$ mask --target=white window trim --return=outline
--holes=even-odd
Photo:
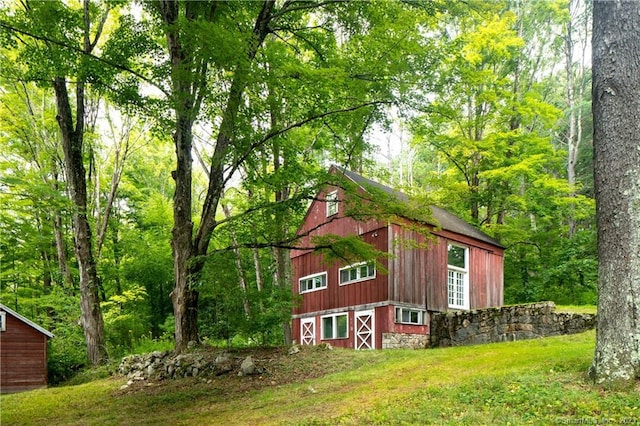
[[[395,322],[400,324],[417,325],[426,325],[426,311],[419,309],[403,307],[395,307]],[[402,320],[402,316],[403,311],[418,312],[419,316],[419,322],[415,323],[416,322],[406,322]]]
[[[349,338],[349,316],[347,312],[338,313],[334,314],[321,316],[321,322],[320,320],[321,325],[320,336],[321,340],[340,340]],[[336,318],[340,316],[345,316],[347,321],[346,328],[346,337],[337,337],[337,322]],[[333,337],[325,338],[324,327],[324,319],[330,317],[332,318],[333,326]]]
[[[299,294],[303,294],[312,292],[326,289],[328,285],[328,280],[327,273],[328,272],[324,271],[322,272],[309,275],[299,278],[298,283],[298,288]],[[317,287],[310,290],[301,291],[301,282],[304,280],[310,279],[324,275],[325,277],[325,285],[321,287]]]
[[[325,197],[326,205],[326,217],[330,217],[336,215],[338,212],[338,191],[334,189],[334,191],[327,193]]]
[[[469,299],[470,295],[469,282],[469,262],[470,252],[469,247],[459,244],[449,243],[447,247],[448,251],[451,246],[462,248],[465,250],[465,267],[461,268],[447,263],[448,268],[447,271],[447,295],[448,307],[454,309],[459,309],[468,310],[470,303]],[[455,303],[449,303],[449,271],[461,273],[463,277],[463,303],[462,305]]]
[[[2,311],[0,311],[0,332],[2,332],[6,331],[6,312]]]
[[[377,275],[377,270],[375,262],[361,262],[353,264],[340,268],[338,272],[338,282],[340,286],[345,285],[361,282],[369,280],[375,279]],[[359,268],[364,265],[368,265],[373,264],[373,275],[362,278],[362,277],[358,276],[358,278],[354,280],[344,281],[346,282],[341,282],[341,272],[348,269]],[[358,269],[358,275],[360,275],[360,270]]]

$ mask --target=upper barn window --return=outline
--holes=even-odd
[[[326,213],[327,217],[333,216],[334,215],[338,213],[338,194],[337,190],[327,194],[325,200],[326,198]]]
[[[364,262],[356,264],[347,266],[339,269],[339,281],[340,285],[345,284],[362,281],[370,279],[375,278],[376,272],[375,263],[371,262]]]

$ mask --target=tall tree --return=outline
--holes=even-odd
[[[633,1],[610,2],[601,0],[593,3],[593,97],[595,193],[598,236],[599,275],[598,324],[596,338],[596,348],[591,372],[597,382],[611,384],[619,382],[633,383],[640,375],[640,76],[637,72],[640,66],[640,3]]]
[[[19,61],[17,66],[25,80],[32,80],[53,89],[62,150],[66,188],[73,205],[73,226],[75,258],[78,263],[82,320],[89,359],[92,364],[98,364],[107,360],[104,333],[104,328],[98,294],[100,284],[97,267],[89,207],[91,190],[86,165],[87,135],[95,123],[96,108],[91,109],[90,93],[92,84],[109,80],[108,74],[117,68],[101,66],[95,52],[103,50],[105,24],[113,11],[110,2],[93,2],[86,0],[76,4],[50,1],[45,2],[37,1],[21,3],[21,7],[14,10],[7,10],[0,21],[0,27],[10,35],[3,39],[13,50],[12,54],[18,55]],[[56,20],[56,25],[51,24],[52,20]],[[99,230],[102,239],[102,226]]]

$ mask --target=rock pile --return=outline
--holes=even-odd
[[[131,355],[122,359],[118,372],[128,378],[129,382],[124,387],[129,386],[138,381],[156,381],[189,377],[207,377],[218,376],[236,371],[239,376],[259,375],[266,372],[265,368],[257,366],[251,356],[241,357],[235,357],[225,351],[214,358],[197,352],[175,355],[168,351],[162,352],[156,351],[151,353],[140,355]]]

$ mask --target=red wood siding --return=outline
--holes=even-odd
[[[395,305],[387,305],[374,308],[374,345],[375,349],[382,349],[382,337],[383,333],[429,334],[429,321],[424,325],[399,324],[395,322]],[[323,315],[319,315],[313,316],[315,327],[316,344],[328,343],[335,347],[350,348],[355,348],[356,335],[355,337],[355,316],[356,312],[352,310],[339,311],[334,313],[348,313],[348,338],[323,340],[321,333],[321,319]],[[301,343],[301,318],[295,318],[292,323],[292,330],[294,338],[297,342]]]
[[[503,277],[502,273],[503,261],[503,255],[475,248],[470,253],[470,275],[469,279],[470,291],[470,309],[475,309],[499,306],[503,305]]]
[[[447,288],[447,270],[448,246],[450,242],[465,245],[469,250],[469,289],[470,309],[474,309],[503,305],[503,249],[463,236],[445,231],[431,230],[434,237],[430,238],[417,231],[397,224],[390,225],[389,242],[393,256],[389,266],[389,288],[390,300],[424,306],[431,311],[448,311]]]
[[[470,237],[428,226],[432,237],[409,227],[393,224],[387,225],[377,221],[359,222],[351,218],[341,216],[341,211],[332,219],[326,218],[326,202],[314,200],[300,233],[311,230],[310,235],[302,239],[301,247],[311,247],[310,236],[327,233],[341,235],[361,235],[363,239],[382,251],[390,250],[391,258],[382,262],[387,268],[387,276],[379,269],[375,279],[342,286],[338,286],[338,269],[346,265],[325,265],[322,257],[311,250],[299,250],[292,252],[293,292],[298,295],[298,281],[300,277],[327,271],[327,288],[302,294],[301,304],[294,310],[294,314],[299,314],[384,301],[401,302],[434,311],[447,311],[447,247],[450,242],[466,246],[469,250],[469,308],[474,309],[503,305],[503,249]],[[343,195],[339,189],[339,199]]]
[[[14,392],[46,386],[47,382],[47,336],[6,312],[6,331],[0,332],[0,385],[2,393]]]
[[[344,200],[344,193],[342,189],[330,188],[325,192],[318,194],[318,199],[313,201],[308,210],[302,225],[297,234],[303,236],[300,240],[299,247],[307,248],[312,247],[311,238],[315,236],[331,234],[343,236],[352,235],[361,235],[385,227],[387,224],[377,220],[371,220],[363,222],[344,216],[344,206],[343,202],[339,202],[338,214],[330,217],[326,217],[326,202],[319,200],[324,200],[327,193],[337,190],[339,200]],[[310,250],[291,250],[291,257],[294,258],[310,252]]]
[[[300,304],[294,310],[294,314],[320,311],[388,300],[387,287],[387,276],[380,268],[376,268],[376,274],[375,278],[349,284],[339,285],[339,269],[348,265],[342,264],[328,264],[323,261],[323,256],[313,252],[309,251],[292,259],[292,267],[293,289],[294,294],[299,294],[299,278],[322,272],[327,272],[327,287],[301,294]],[[374,246],[379,250],[386,252],[387,236],[387,228],[381,228],[360,236],[364,241]],[[387,269],[387,259],[380,259],[380,263]]]
[[[425,308],[427,284],[430,280],[428,267],[429,263],[428,259],[429,253],[425,248],[426,244],[426,236],[416,231],[394,224],[389,226],[389,245],[392,255],[389,267],[389,288],[390,300],[413,304]]]

